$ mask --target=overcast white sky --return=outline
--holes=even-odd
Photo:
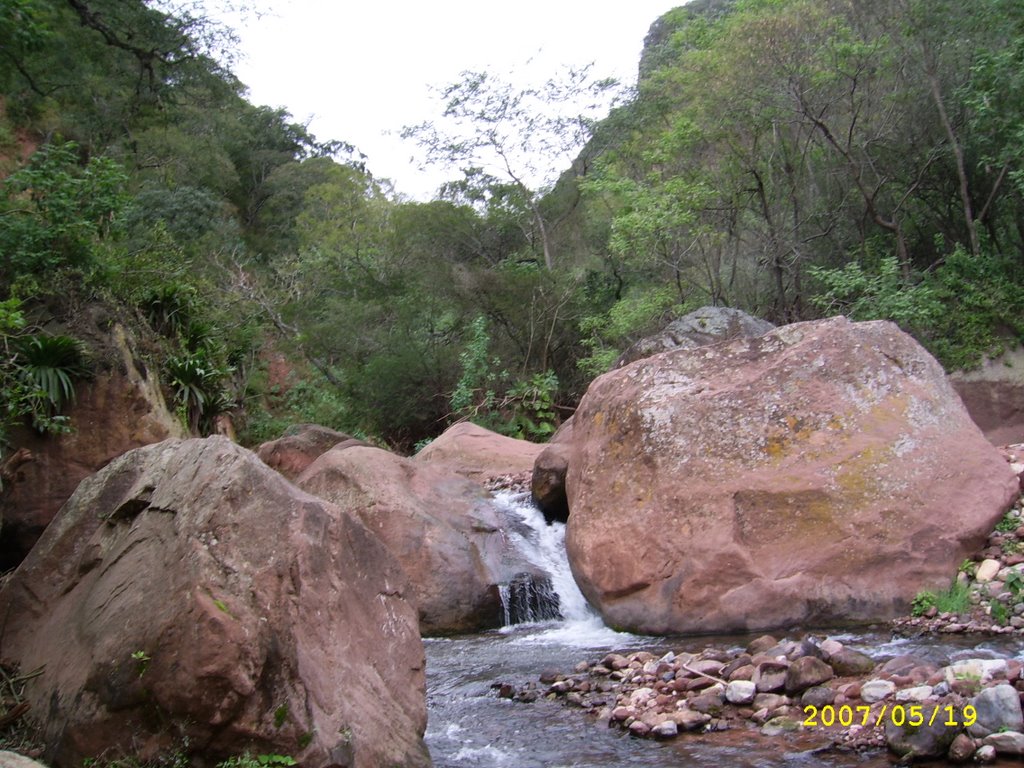
[[[540,69],[552,73],[566,65],[581,66],[594,61],[594,73],[633,83],[647,29],[665,11],[682,4],[684,0],[635,0],[601,5],[581,0],[522,0],[512,3],[495,3],[482,0],[437,0],[430,2],[371,0],[267,0],[272,11],[242,23],[232,22],[241,38],[241,56],[233,70],[249,88],[252,103],[286,108],[298,122],[309,121],[311,131],[320,139],[347,140],[368,156],[367,164],[374,176],[392,178],[399,192],[420,200],[429,200],[445,177],[438,170],[423,172],[410,158],[420,150],[397,136],[402,127],[438,117],[443,107],[429,88],[456,82],[463,70],[491,69],[504,77],[533,57]]]

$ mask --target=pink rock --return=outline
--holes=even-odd
[[[356,515],[388,547],[407,573],[420,613],[420,625],[422,634],[447,634],[491,628],[501,625],[502,615],[497,584],[506,583],[515,573],[505,571],[506,542],[501,532],[501,521],[480,484],[455,473],[448,464],[419,462],[373,447],[333,448],[314,461],[295,481],[301,489],[325,499]]]
[[[344,433],[314,424],[301,424],[287,429],[282,437],[262,444],[255,450],[260,459],[290,480],[294,480],[314,461],[325,452],[337,446],[350,447],[367,444]]]
[[[449,428],[413,457],[413,461],[434,464],[443,464],[464,476],[481,482],[496,476],[507,474],[529,474],[538,455],[544,449],[542,445],[501,435],[469,422],[462,422]]]
[[[8,436],[12,446],[25,448],[33,459],[20,465],[11,477],[3,478],[3,492],[0,496],[0,517],[3,521],[4,551],[0,553],[0,571],[12,568],[22,560],[81,481],[126,451],[173,437],[184,437],[185,430],[167,407],[156,378],[129,351],[135,344],[123,327],[115,325],[106,341],[111,345],[104,355],[112,364],[110,370],[102,370],[76,386],[76,399],[67,410],[73,432],[58,436],[41,436],[28,427],[16,429]]]
[[[3,655],[28,671],[45,665],[46,672],[26,692],[34,712],[43,713],[42,732],[50,765],[79,765],[84,758],[134,756],[138,749],[187,752],[212,760],[246,752],[290,755],[309,768],[341,765],[430,765],[422,737],[426,725],[424,655],[404,573],[385,547],[355,517],[296,488],[246,450],[221,437],[203,440],[169,441],[128,452],[82,483],[17,572],[0,589],[0,614],[7,617]]]
[[[884,620],[904,612],[920,590],[944,588],[962,560],[979,548],[1017,492],[1016,476],[970,419],[939,364],[912,339],[888,322],[853,323],[836,318],[784,327],[760,337],[656,355],[601,376],[591,384],[574,417],[573,452],[566,481],[570,507],[567,547],[573,571],[585,595],[611,625],[638,632],[679,633],[750,630],[796,624]]]

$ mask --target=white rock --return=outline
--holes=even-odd
[[[933,686],[923,685],[896,691],[895,700],[899,702],[922,702],[928,699],[933,693]]]
[[[0,752],[0,768],[46,768],[43,764],[15,752],[5,750]]]
[[[820,648],[824,655],[828,658],[842,650],[845,646],[841,643],[831,638],[827,638],[820,644]]]
[[[975,752],[974,759],[980,763],[992,763],[996,758],[996,750],[994,746],[990,745],[984,745]]]
[[[957,680],[977,680],[983,683],[990,682],[996,675],[1003,676],[1007,674],[1007,663],[1005,659],[966,659],[954,663],[943,669],[946,681],[951,684]]]
[[[678,733],[678,726],[673,720],[667,719],[655,726],[651,730],[651,734],[657,738],[662,738],[664,739],[677,737]]]
[[[1001,568],[1001,564],[998,560],[992,559],[986,559],[979,565],[975,575],[976,582],[987,582],[992,580],[999,572]]]
[[[648,687],[635,689],[629,696],[629,702],[634,706],[642,705],[654,697],[655,693],[654,690]]]
[[[1004,732],[996,733],[986,736],[983,740],[983,745],[994,747],[997,753],[1001,754],[1024,755],[1024,733],[1012,731],[1006,731]]]
[[[1017,690],[1011,685],[1003,683],[981,690],[970,702],[975,708],[977,715],[976,722],[968,728],[969,733],[976,737],[983,737],[1003,731],[1018,732],[1024,727],[1024,715]]]
[[[861,699],[866,703],[871,704],[882,700],[892,695],[896,691],[896,686],[892,681],[876,679],[865,682],[862,686],[860,694]]]
[[[729,683],[725,691],[726,699],[733,704],[747,704],[752,703],[757,693],[756,686],[752,681],[740,680],[736,680]]]

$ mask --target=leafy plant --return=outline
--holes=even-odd
[[[152,659],[144,650],[137,650],[131,653],[131,659],[135,661],[138,674],[140,678],[145,674]]]
[[[913,616],[922,616],[927,613],[930,609],[936,606],[936,597],[934,593],[930,592],[919,592],[913,599],[911,603],[911,611]]]
[[[995,527],[995,531],[1006,533],[1016,530],[1021,524],[1021,518],[1017,515],[1015,515],[1013,510],[1010,510],[1002,517]]]
[[[229,409],[233,405],[224,385],[224,381],[232,372],[230,367],[218,365],[207,348],[202,347],[197,350],[170,356],[165,365],[170,385],[174,389],[175,401],[182,410],[189,430],[196,434],[209,433],[213,417]]]
[[[78,340],[66,335],[48,336],[34,335],[21,339],[18,345],[18,362],[28,383],[43,395],[51,415],[60,412],[66,403],[74,402],[74,381],[89,374],[83,345]]]
[[[469,338],[463,351],[459,357],[462,368],[462,374],[451,396],[451,405],[453,413],[468,417],[472,417],[491,408],[494,402],[494,392],[487,388],[491,378],[491,369],[488,354],[489,337],[485,317],[479,316],[471,324]]]
[[[33,273],[39,275],[67,267],[86,267],[94,259],[98,242],[111,233],[117,214],[126,203],[124,170],[110,159],[94,156],[86,165],[79,164],[79,146],[70,143],[45,145],[33,155],[28,165],[8,177],[3,183],[3,198],[0,203],[0,247],[15,275]]]
[[[247,753],[240,756],[235,756],[219,763],[216,768],[287,768],[298,764],[291,756],[275,754],[263,754],[254,756]]]
[[[812,298],[813,303],[827,313],[842,313],[856,320],[889,319],[906,329],[928,327],[940,316],[942,309],[935,290],[930,284],[920,281],[914,283],[906,281],[896,257],[882,257],[874,268],[866,267],[856,260],[839,269],[829,269],[821,267],[811,267],[808,272],[823,286],[823,292]]]
[[[553,434],[558,424],[557,415],[554,409],[554,398],[559,386],[558,378],[553,371],[533,375],[528,380],[514,384],[507,392],[501,404],[512,413],[499,427],[501,431],[514,437],[535,440],[545,440]]]
[[[1002,603],[996,600],[993,600],[990,605],[990,616],[996,624],[1002,626],[1006,625],[1009,617],[1009,613],[1007,607]]]
[[[140,307],[152,327],[158,332],[172,338],[181,334],[190,324],[195,313],[196,293],[194,287],[175,283],[154,289],[140,301]]]

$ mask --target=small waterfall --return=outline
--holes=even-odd
[[[494,502],[509,523],[507,533],[510,542],[527,563],[534,568],[534,573],[521,573],[500,587],[506,625],[528,622],[563,620],[568,622],[593,621],[597,616],[580,591],[571,573],[565,550],[565,525],[557,522],[548,523],[541,512],[534,506],[528,494],[502,492],[494,495]]]
[[[542,621],[559,620],[563,618],[559,610],[560,599],[552,586],[550,578],[522,572],[509,582],[498,586],[504,612],[504,625],[509,626],[522,623],[533,623]]]

